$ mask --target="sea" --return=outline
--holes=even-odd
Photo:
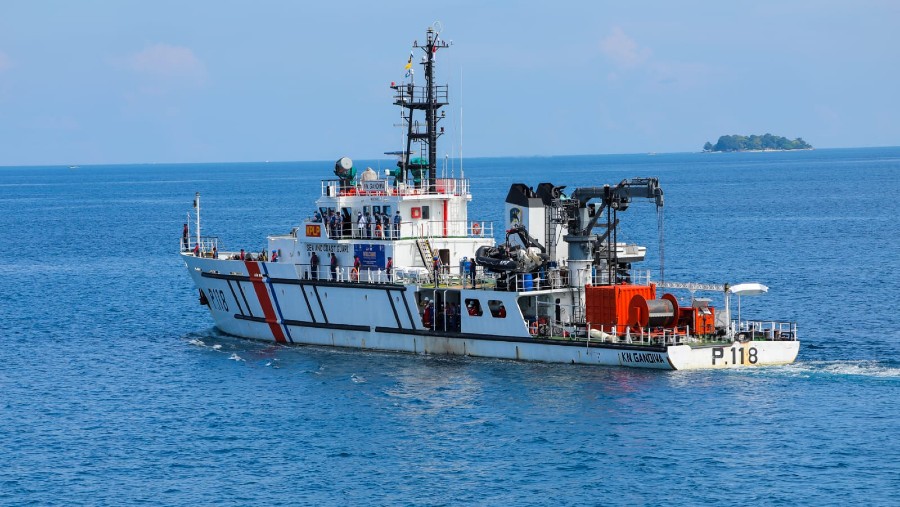
[[[472,159],[446,162],[441,174],[471,179],[470,218],[493,224],[500,239],[504,199],[511,183],[599,186],[638,176],[657,176],[666,195],[661,235],[655,205],[637,200],[622,214],[619,240],[645,244],[655,279],[712,283],[760,282],[770,287],[767,295],[742,298],[743,317],[796,321],[802,344],[795,365],[723,371],[661,371],[274,345],[233,338],[216,330],[179,257],[179,237],[196,192],[200,192],[203,234],[219,236],[220,249],[261,251],[267,234],[285,234],[313,213],[322,180],[333,178],[333,162],[108,165],[0,168],[0,505],[538,505],[900,505],[900,147],[785,152],[649,154]],[[357,161],[383,172],[390,160]]]

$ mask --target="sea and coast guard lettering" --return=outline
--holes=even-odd
[[[349,252],[349,244],[334,244],[314,243],[306,244],[306,252],[342,253]]]

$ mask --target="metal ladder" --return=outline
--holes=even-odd
[[[416,238],[416,244],[421,258],[423,262],[424,267],[429,270],[433,269],[433,264],[434,254],[428,238]]]

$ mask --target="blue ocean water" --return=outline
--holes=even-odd
[[[770,294],[745,303],[745,315],[799,321],[802,348],[796,365],[743,371],[664,372],[267,345],[228,337],[215,330],[178,258],[178,237],[195,191],[202,192],[204,229],[230,248],[262,249],[266,234],[286,232],[311,212],[321,179],[332,177],[328,162],[0,168],[0,286],[4,295],[0,310],[0,505],[216,504],[417,505],[598,505],[607,504],[900,505],[900,274],[900,147],[779,153],[630,155],[467,160],[461,169],[474,182],[470,217],[499,222],[510,182],[598,185],[636,176],[658,176],[666,193],[664,258],[666,279],[715,283],[757,281],[770,285]],[[648,244],[648,268],[659,264],[655,209],[635,204],[622,217],[624,239]],[[386,168],[388,161],[361,162]]]

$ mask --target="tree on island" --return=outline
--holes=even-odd
[[[813,147],[800,138],[794,140],[790,140],[784,137],[772,135],[768,133],[762,136],[757,135],[745,136],[739,135],[721,136],[715,145],[707,141],[702,149],[706,151],[727,152],[738,151],[763,150],[787,150],[812,149]]]

